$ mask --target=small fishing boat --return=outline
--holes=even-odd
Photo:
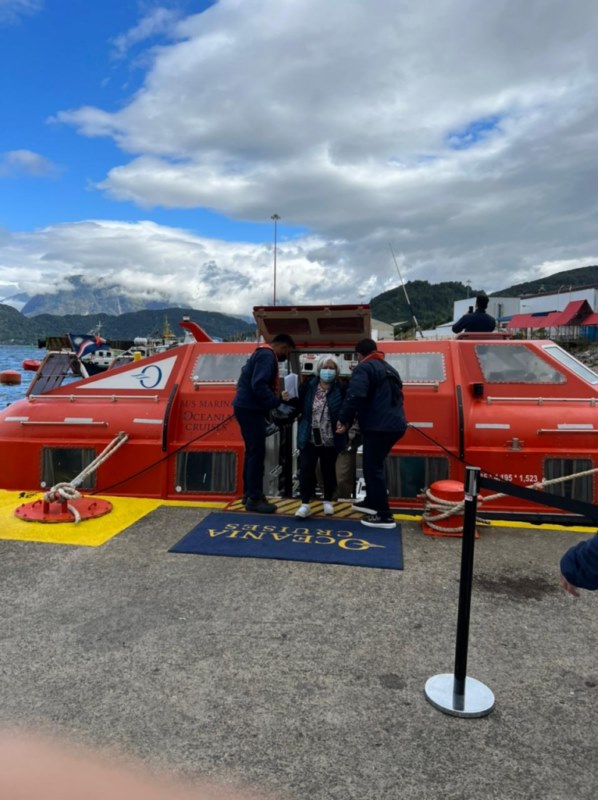
[[[77,346],[75,336],[69,333],[69,337],[73,342],[73,348],[77,354],[79,361],[83,364],[88,375],[96,375],[114,367],[118,366],[165,351],[182,343],[183,339],[178,339],[171,329],[166,318],[161,336],[134,337],[133,342],[126,348],[118,347],[121,343],[109,342],[102,338],[95,337],[95,342],[93,339],[94,333],[82,338],[88,340]],[[84,348],[82,353],[80,348]]]
[[[231,407],[237,379],[256,342],[214,342],[199,326],[188,320],[180,324],[195,337],[191,344],[166,350],[94,376],[64,383],[71,370],[68,353],[48,353],[24,398],[0,412],[0,488],[12,490],[43,490],[60,481],[71,481],[121,435],[120,449],[83,480],[82,489],[94,493],[175,499],[234,501],[242,492],[243,441]],[[551,340],[515,340],[503,334],[466,334],[452,339],[380,341],[377,346],[402,376],[409,429],[388,455],[386,473],[393,510],[422,512],[429,488],[441,481],[463,482],[467,464],[479,466],[483,474],[529,489],[549,480],[543,491],[592,504],[597,497],[598,439],[598,376]],[[301,380],[313,373],[314,355],[333,351],[342,362],[341,380],[349,380],[357,341],[371,334],[370,309],[368,305],[260,307],[253,309],[258,329],[266,343],[281,331],[292,335],[296,343],[289,367]],[[280,427],[268,440],[264,494],[291,496],[297,467],[292,424]],[[510,495],[498,495],[484,503],[483,514],[537,521],[567,517],[566,512]]]

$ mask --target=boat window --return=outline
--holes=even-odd
[[[386,361],[398,371],[404,383],[415,382],[425,382],[436,383],[446,380],[446,374],[443,354],[438,352],[416,352],[412,353],[386,353]]]
[[[577,478],[550,485],[543,487],[543,491],[558,496],[593,503],[593,475],[585,475]],[[544,463],[544,478],[550,480],[589,471],[595,466],[590,459],[547,458]]]
[[[550,384],[559,384],[567,382],[565,376],[531,349],[524,345],[479,344],[474,347],[485,381],[491,383],[515,383]]]
[[[237,382],[242,369],[250,355],[249,353],[235,354],[203,354],[198,357],[193,367],[191,375],[194,382]]]
[[[68,483],[78,476],[96,457],[96,451],[92,448],[42,448],[42,479],[44,487],[50,488],[59,483]],[[88,490],[95,488],[95,472],[85,478],[78,488]]]
[[[598,384],[598,374],[578,361],[575,357],[570,354],[557,345],[548,345],[543,348],[548,354],[564,366],[569,370],[589,383],[593,385]]]
[[[439,480],[443,480],[449,478],[449,470],[448,459],[439,457],[426,458],[418,456],[390,456],[385,461],[385,474],[387,487],[391,497],[398,498],[416,498],[427,487]]]
[[[176,489],[180,492],[201,492],[230,493],[235,490],[236,462],[236,454],[231,452],[197,451],[184,451],[177,454],[176,467]]]

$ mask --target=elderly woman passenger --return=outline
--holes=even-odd
[[[297,444],[299,451],[299,479],[301,503],[294,516],[304,518],[313,513],[309,503],[315,493],[317,464],[320,464],[324,492],[323,503],[324,514],[329,515],[335,514],[332,501],[336,487],[336,472],[335,467],[338,453],[345,447],[345,437],[335,432],[338,416],[345,395],[345,385],[339,380],[340,363],[332,353],[319,356],[315,366],[315,374],[301,384],[299,391],[299,402],[300,418],[297,435]]]

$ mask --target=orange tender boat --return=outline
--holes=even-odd
[[[72,354],[50,352],[40,367],[25,398],[0,412],[0,488],[8,490],[41,490],[73,479],[124,431],[129,439],[80,485],[85,493],[210,501],[233,500],[241,495],[243,443],[231,409],[237,377],[256,343],[214,342],[193,322],[180,323],[194,334],[195,342],[67,384]],[[394,511],[422,511],[424,490],[439,480],[463,480],[465,464],[480,466],[482,473],[530,488],[544,479],[551,481],[544,491],[590,503],[596,498],[598,376],[550,340],[509,340],[501,334],[469,334],[452,340],[379,341],[379,348],[402,376],[409,429],[387,458],[387,480]],[[313,369],[315,353],[335,352],[343,362],[342,377],[349,379],[356,341],[371,334],[370,308],[366,305],[343,306],[258,307],[253,310],[259,332],[267,342],[282,331],[293,336],[297,345],[289,367],[304,377]],[[291,426],[267,438],[266,495],[291,494],[296,466]],[[567,513],[507,495],[483,504],[483,516],[543,521],[565,518]]]

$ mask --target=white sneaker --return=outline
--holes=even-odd
[[[312,512],[309,504],[301,504],[295,513],[295,517],[304,518],[310,516]]]
[[[326,515],[334,515],[334,507],[332,503],[330,502],[325,502],[327,501],[323,502],[323,513]]]

